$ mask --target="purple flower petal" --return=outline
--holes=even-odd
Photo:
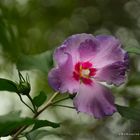
[[[50,85],[54,90],[58,91],[59,90],[61,85],[61,81],[60,72],[58,68],[54,68],[49,72],[48,77],[48,81]]]
[[[90,40],[94,39],[95,41],[95,39],[91,34],[87,34],[83,33],[84,34],[78,34],[70,36],[68,39],[63,42],[61,46],[57,48],[54,54],[54,58],[57,64],[60,65],[65,62],[66,58],[66,57],[65,53],[69,53],[72,57],[73,58],[73,62],[75,62],[75,63],[79,61],[80,60],[79,56],[80,58],[79,54],[80,55],[78,50],[81,43],[84,42],[86,41],[84,40]],[[90,49],[89,51],[86,49],[89,47],[85,48],[85,51],[88,51],[89,53]],[[92,44],[95,44],[95,42],[92,42]],[[88,55],[88,54],[87,52],[87,57]],[[82,51],[81,53],[83,54]]]
[[[77,91],[79,88],[79,82],[74,79],[73,76],[73,65],[72,58],[70,54],[66,54],[67,56],[67,60],[65,60],[65,62],[58,67],[51,70],[48,75],[48,81],[49,83],[52,87],[53,88],[56,90],[60,91],[62,93],[66,92],[73,93],[77,92]]]
[[[77,111],[86,113],[95,117],[96,118],[100,118],[104,117],[108,115],[112,115],[116,110],[114,103],[114,98],[109,90],[103,86],[95,82],[94,82],[91,87],[89,84],[89,86],[82,84],[80,85],[80,89],[75,98],[74,99],[74,106],[76,107]]]
[[[90,60],[95,58],[98,53],[99,49],[99,44],[95,38],[94,37],[93,35],[92,38],[91,38],[84,40],[83,41],[80,45],[79,47],[80,59],[82,61],[90,61]]]
[[[107,82],[109,84],[113,84],[118,86],[124,83],[126,76],[125,78],[126,71],[128,67],[128,66],[127,62],[124,62],[118,61],[114,63],[113,63],[102,68],[98,70],[97,71],[95,77],[94,77],[96,80],[103,81]]]
[[[55,61],[58,65],[61,65],[65,63],[67,59],[66,50],[66,48],[63,44],[62,46],[56,49],[54,53],[54,57]]]
[[[100,44],[99,47],[100,51],[98,51],[98,53],[94,59],[92,61],[96,68],[100,68],[108,65],[118,61],[124,61],[124,57],[126,52],[121,48],[121,44],[119,40],[112,36],[106,36],[100,35],[102,36],[97,36],[96,38]]]

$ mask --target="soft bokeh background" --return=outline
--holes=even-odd
[[[25,65],[27,61],[31,61],[27,58],[32,58],[32,55],[40,55],[48,50],[52,50],[61,44],[65,39],[67,37],[73,34],[82,33],[91,33],[95,35],[102,34],[113,34],[121,40],[124,48],[129,50],[132,48],[140,48],[140,0],[0,0],[0,77],[8,78],[14,81],[18,81],[17,64],[22,70],[21,66]],[[124,132],[131,133],[136,132],[140,134],[140,123],[122,118],[117,112],[111,117],[106,118],[102,120],[96,120],[89,116],[82,113],[78,114],[75,110],[57,107],[53,107],[44,112],[39,118],[46,118],[52,121],[60,122],[64,125],[54,130],[46,129],[50,132],[39,133],[35,140],[104,140],[139,140],[140,136],[121,136],[118,134]],[[123,105],[127,105],[134,106],[140,103],[140,57],[134,54],[130,54],[130,68],[126,84],[118,88],[112,87],[112,89],[116,98],[116,103]],[[32,88],[31,95],[34,96],[42,90],[44,90],[49,97],[54,91],[47,85],[47,72],[44,70],[37,70],[33,67],[28,69],[26,65],[26,70],[22,71],[23,76],[27,73],[29,74]],[[15,93],[0,92],[0,115],[5,114],[13,110],[18,110],[22,109],[22,116],[26,116],[31,114],[29,110],[20,102],[18,97]],[[32,63],[36,66],[39,62],[34,59],[28,64]],[[72,107],[72,101],[70,100],[61,104],[68,104]],[[47,136],[42,137],[45,133]],[[26,98],[23,99],[29,102]]]

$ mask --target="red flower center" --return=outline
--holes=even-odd
[[[88,62],[78,62],[77,64],[76,62],[75,68],[73,73],[73,77],[78,81],[83,82],[85,84],[89,84],[89,86],[92,82],[91,77],[92,79],[94,75],[95,77],[96,71],[96,70],[97,69],[93,68],[92,63]]]

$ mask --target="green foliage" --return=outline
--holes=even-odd
[[[43,91],[41,91],[40,94],[35,97],[34,96],[33,103],[37,106],[35,107],[39,107],[46,101],[47,97],[46,93]]]
[[[127,81],[127,86],[130,86],[128,87],[133,86],[139,86],[140,84],[140,72],[138,72],[133,74],[132,73],[131,78],[130,76],[128,83]]]
[[[50,134],[50,132],[47,130],[36,130],[34,131],[33,131],[29,133],[26,134],[26,136],[27,140],[39,140],[45,136]],[[52,134],[53,133],[51,133],[51,134]]]
[[[53,66],[52,51],[46,51],[46,52],[36,55],[32,55],[28,56],[24,55],[20,57],[17,63],[17,68],[20,70],[27,70],[36,69],[40,70],[45,73],[47,73]]]
[[[45,120],[38,120],[40,121],[36,121],[34,126],[32,130],[35,130],[42,127],[50,126],[54,128],[56,128],[60,126],[60,124],[52,122]]]
[[[5,115],[1,116],[0,117],[0,136],[6,136],[10,134],[12,134],[12,132],[13,132],[17,129],[25,125],[30,125],[34,123],[34,120],[33,120],[29,118],[20,118],[20,112],[11,112]]]
[[[64,133],[66,132],[62,133],[55,131],[41,130],[36,130],[34,131],[29,132],[31,133],[26,133],[26,136],[27,140],[39,140],[45,137],[45,136],[54,135],[56,137],[66,137],[67,136],[71,139],[73,138],[69,136],[71,135]]]
[[[6,115],[0,116],[0,136],[5,136],[9,135],[13,133],[21,127],[23,126],[30,125],[34,124],[33,130],[43,127],[49,126],[55,128],[59,127],[60,125],[57,123],[52,122],[45,120],[39,120],[31,118],[25,117],[27,118],[21,118],[20,116],[20,112],[11,112],[7,114]]]
[[[140,121],[140,108],[132,107],[128,107],[117,105],[118,112],[122,115],[122,117],[129,119],[136,120],[136,121]]]
[[[17,92],[17,90],[16,83],[15,83],[12,81],[6,79],[0,78],[0,91],[6,91],[13,92]]]
[[[126,47],[125,50],[130,53],[134,53],[140,55],[140,47],[130,46],[132,47]]]

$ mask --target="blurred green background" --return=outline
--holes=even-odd
[[[118,88],[112,87],[112,89],[116,98],[116,103],[123,105],[136,106],[140,107],[140,57],[136,54],[140,52],[140,0],[0,0],[0,76],[6,78],[16,81],[18,80],[17,69],[23,70],[23,74],[28,73],[30,77],[32,88],[31,96],[35,96],[40,90],[44,90],[48,96],[54,91],[47,85],[47,74],[53,63],[51,59],[51,53],[47,53],[57,47],[70,35],[80,33],[92,33],[93,35],[104,34],[112,34],[119,38],[122,42],[124,49],[129,51],[133,49],[135,54],[130,54],[130,68],[126,84]],[[136,132],[140,134],[140,123],[122,118],[117,112],[111,117],[106,118],[102,120],[97,120],[87,115],[81,113],[77,115],[76,110],[65,109],[57,107],[55,108],[51,108],[40,116],[43,118],[46,117],[53,121],[62,122],[62,127],[54,130],[50,129],[48,133],[39,133],[35,140],[113,140],[139,140],[140,136],[121,136],[118,134],[124,132],[131,133]],[[23,109],[23,116],[30,114],[29,110],[25,109],[20,102],[17,96],[13,94],[12,95],[6,92],[1,92],[0,99],[0,114],[4,114],[12,110],[18,110]],[[72,105],[72,100],[65,103]]]

